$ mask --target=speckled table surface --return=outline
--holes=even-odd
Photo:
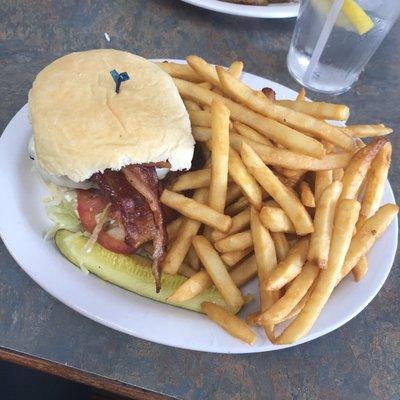
[[[343,327],[319,339],[301,346],[277,352],[246,355],[219,355],[179,350],[137,339],[102,326],[83,317],[57,301],[35,284],[16,264],[1,242],[0,244],[0,349],[51,361],[55,366],[67,365],[79,372],[88,372],[97,377],[110,379],[128,388],[132,387],[152,391],[137,398],[150,398],[157,393],[181,399],[363,399],[393,400],[400,398],[400,329],[399,320],[400,306],[398,257],[388,280],[378,295],[362,313]],[[50,61],[70,51],[110,46],[131,51],[146,57],[184,58],[187,54],[196,53],[216,63],[227,64],[235,59],[244,60],[248,71],[264,76],[293,88],[299,88],[286,71],[285,60],[295,20],[262,20],[233,17],[201,10],[176,0],[81,1],[0,1],[0,6],[0,132],[26,100],[28,90],[36,73]],[[381,121],[398,130],[400,126],[399,100],[400,80],[400,24],[397,24],[369,64],[356,86],[351,91],[337,99],[350,105],[353,111],[351,122],[368,121]],[[390,177],[395,194],[399,198],[400,165],[398,158],[400,139],[395,133],[391,139],[394,146],[394,159]],[[105,42],[104,31],[110,35],[111,43]]]

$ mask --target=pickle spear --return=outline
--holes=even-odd
[[[188,278],[178,275],[171,275],[163,273],[161,281],[161,289],[159,293],[156,293],[154,280],[151,270],[151,261],[144,257],[137,255],[124,255],[111,252],[96,243],[91,252],[88,253],[83,249],[88,239],[82,234],[73,233],[66,230],[58,230],[55,235],[55,241],[56,245],[62,254],[72,263],[79,268],[86,269],[100,278],[139,295],[161,302],[202,313],[201,303],[208,301],[219,305],[231,311],[237,312],[240,310],[231,310],[225,302],[217,289],[211,288],[190,300],[183,302],[167,302],[166,299]]]

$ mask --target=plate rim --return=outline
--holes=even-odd
[[[221,354],[246,354],[273,351],[293,347],[309,342],[334,331],[348,322],[359,314],[376,296],[385,282],[392,268],[396,253],[398,242],[398,220],[396,216],[395,222],[394,235],[394,250],[391,256],[389,265],[380,285],[377,285],[374,290],[370,291],[365,302],[359,305],[354,312],[330,326],[322,329],[317,332],[309,334],[300,340],[290,345],[279,346],[275,345],[268,348],[244,346],[239,346],[231,350],[211,348],[203,345],[203,348],[182,342],[178,344],[173,344],[162,337],[152,335],[148,336],[139,333],[135,333],[112,321],[106,320],[99,316],[69,300],[65,300],[53,287],[44,284],[40,282],[40,278],[31,274],[29,268],[27,268],[20,262],[19,257],[14,250],[13,246],[8,242],[7,238],[2,229],[0,229],[0,236],[8,251],[16,262],[27,274],[36,283],[44,290],[68,307],[90,319],[108,327],[135,337],[157,343],[173,347],[189,350],[207,352]],[[283,87],[286,91],[295,93],[292,89],[263,77],[248,73],[244,75],[273,83],[274,85]],[[13,117],[7,125],[3,133],[20,117],[20,114],[26,112],[27,104],[25,104]],[[152,59],[152,61],[168,61],[180,63],[184,63],[184,60],[162,58],[160,59]],[[391,199],[395,198],[389,182],[388,188]],[[0,138],[0,147],[4,140],[3,134]],[[269,346],[272,344],[266,342]]]
[[[212,11],[232,15],[255,18],[261,18],[280,19],[297,17],[300,5],[296,3],[270,4],[265,6],[261,6],[230,3],[218,0],[180,0],[186,3],[195,6]]]

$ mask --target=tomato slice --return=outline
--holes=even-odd
[[[82,224],[85,230],[92,233],[97,223],[96,216],[104,210],[108,202],[97,190],[77,190],[77,210]],[[98,237],[97,242],[107,249],[113,252],[123,254],[129,254],[135,252],[135,248],[126,244],[124,240],[119,239],[113,236],[103,229],[102,229]],[[119,219],[118,213],[114,213],[113,218]]]

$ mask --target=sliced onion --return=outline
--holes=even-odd
[[[107,205],[101,213],[95,218],[99,220],[98,221],[93,231],[84,247],[84,251],[88,253],[90,253],[92,250],[104,225],[108,220],[108,212],[111,206],[111,203],[108,203]]]

